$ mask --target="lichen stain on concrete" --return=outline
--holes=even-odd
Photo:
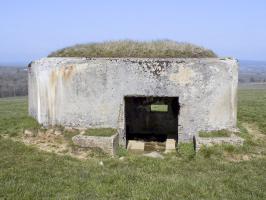
[[[180,85],[184,85],[189,83],[193,80],[191,80],[194,75],[194,74],[193,70],[187,67],[181,66],[180,65],[178,73],[174,73],[170,75],[169,80],[175,83]]]
[[[138,65],[142,66],[143,70],[147,72],[151,72],[153,75],[159,77],[157,76],[163,75],[166,69],[170,64],[169,65],[169,61],[159,61],[161,62],[157,61],[155,62],[147,61],[137,61]]]
[[[69,78],[73,75],[74,71],[74,66],[73,65],[69,65],[71,66],[67,66],[62,68],[60,68],[61,75],[62,73],[62,78],[65,80],[69,80]]]
[[[68,66],[64,66],[59,69],[60,70],[56,69],[53,69],[50,76],[50,86],[54,86],[58,80],[60,78],[65,81],[69,80],[72,76],[74,73],[75,69],[76,68],[72,65]]]
[[[53,69],[50,75],[49,83],[49,87],[47,88],[48,96],[47,94],[48,100],[48,119],[52,124],[53,118],[55,118],[55,105],[56,97],[55,99],[57,89],[58,75],[58,70]]]
[[[50,86],[54,86],[55,85],[57,80],[58,74],[56,70],[52,70],[50,77],[50,81],[48,82],[50,82]]]
[[[59,101],[60,91],[58,91],[62,89],[63,88],[59,86],[63,83],[65,84],[73,75],[75,71],[75,66],[71,65],[68,66],[64,66],[58,69],[59,68],[52,69],[49,79],[49,84],[47,88],[47,95],[48,99],[47,104],[48,102],[48,108],[47,112],[48,116],[48,120],[49,120],[51,124],[53,124],[56,118],[56,112],[57,102]]]

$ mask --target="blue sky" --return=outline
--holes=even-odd
[[[105,0],[42,0],[0,0],[0,64],[24,64],[28,63],[32,60],[47,56],[50,52],[60,48],[80,43],[120,39],[135,39],[139,40],[170,39],[189,42],[204,46],[212,49],[220,56],[231,56],[239,59],[254,60],[266,60],[266,0],[260,0],[185,0],[181,1],[177,0]]]

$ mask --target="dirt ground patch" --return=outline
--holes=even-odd
[[[254,139],[265,139],[266,137],[266,135],[265,135],[262,133],[261,132],[257,126],[256,124],[242,123],[244,124],[242,124],[245,129],[247,130],[250,135],[254,136]]]
[[[43,151],[55,153],[59,155],[68,155],[75,158],[83,160],[98,155],[98,156],[102,154],[98,149],[82,148],[77,146],[73,144],[72,139],[71,141],[72,136],[76,135],[79,133],[74,133],[66,132],[59,130],[47,129],[49,130],[41,130],[35,131],[25,130],[24,134],[20,137],[13,137],[12,139],[14,140],[23,142],[24,144],[33,146]]]
[[[256,154],[238,154],[225,152],[224,155],[226,160],[231,161],[229,162],[234,162],[249,161],[253,159],[262,158],[263,156],[264,155]]]
[[[224,154],[225,158],[229,161],[235,162],[248,161],[254,159],[265,157],[266,148],[259,146],[257,146],[253,148],[253,152],[252,153],[244,154],[239,154],[227,152],[224,152]],[[256,124],[242,123],[243,127],[247,130],[248,134],[252,136],[252,138],[251,140],[257,143],[260,141],[264,141],[266,139],[266,135],[265,135],[261,132]]]
[[[88,159],[94,157],[101,157],[105,154],[98,149],[84,148],[76,146],[72,141],[72,137],[77,134],[81,134],[85,131],[72,132],[71,130],[64,131],[66,130],[49,129],[45,130],[40,129],[35,131],[25,130],[23,134],[19,136],[15,137],[10,137],[13,140],[22,142],[27,145],[35,147],[43,151],[55,153],[59,155],[67,155],[81,160]],[[240,152],[236,153],[235,151],[230,152],[225,150],[223,153],[224,157],[227,161],[234,162],[249,161],[258,158],[265,157],[266,153],[266,149],[261,146],[254,147],[252,152],[248,153]],[[243,123],[243,127],[247,130],[248,134],[252,136],[252,141],[258,142],[266,139],[266,135],[263,134],[255,124]],[[147,144],[146,150],[155,147],[153,143]],[[8,135],[1,135],[5,138],[9,137]]]

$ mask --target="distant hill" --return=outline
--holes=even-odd
[[[239,63],[240,63],[239,78],[239,82],[242,83],[266,83],[266,61],[256,61],[240,60]]]

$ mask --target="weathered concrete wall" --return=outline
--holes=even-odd
[[[221,129],[232,128],[236,127],[237,103],[238,65],[236,60],[230,59],[207,58],[205,59],[147,59],[125,58],[118,59],[110,58],[46,58],[33,62],[29,66],[29,113],[41,123],[45,125],[53,125],[58,124],[66,126],[83,127],[107,127],[118,128],[120,135],[120,142],[123,143],[124,135],[124,96],[178,96],[180,105],[179,122],[179,140],[185,140],[190,138],[199,131],[207,131]]]

